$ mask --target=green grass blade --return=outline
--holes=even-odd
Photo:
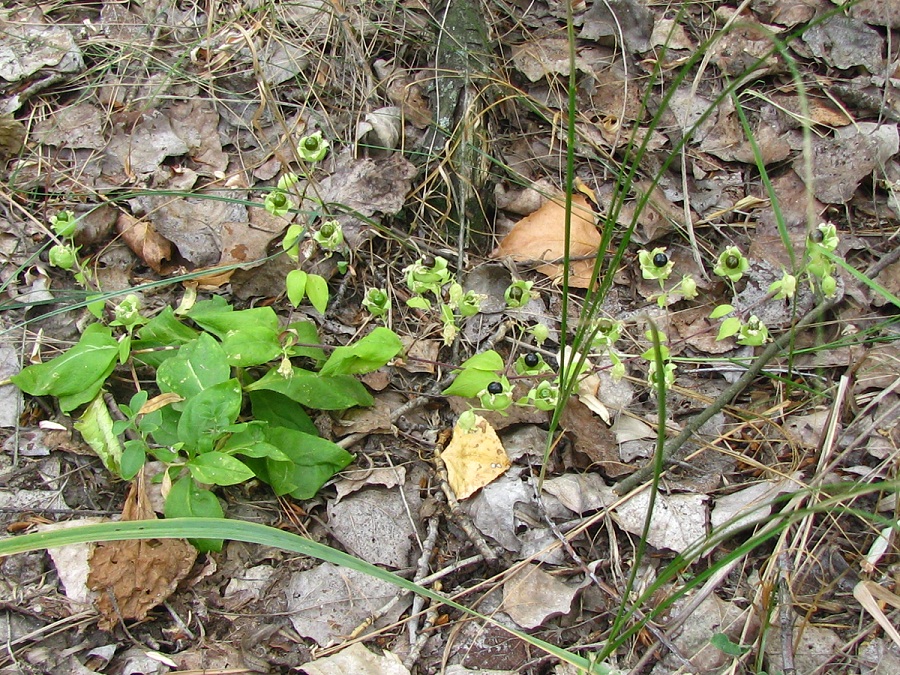
[[[137,539],[174,538],[196,539],[201,538],[218,538],[273,547],[314,558],[366,574],[455,609],[499,627],[541,650],[590,673],[601,675],[612,675],[615,671],[607,666],[591,663],[583,657],[502,624],[491,618],[480,614],[431,590],[376,566],[325,545],[291,533],[257,523],[211,518],[176,518],[172,519],[101,523],[0,539],[0,556],[76,544]]]

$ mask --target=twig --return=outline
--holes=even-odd
[[[663,451],[663,461],[670,464],[681,448],[700,427],[732,401],[756,378],[766,365],[771,360],[785,348],[794,337],[796,331],[811,324],[835,304],[835,299],[826,299],[801,318],[792,329],[787,331],[764,349],[739,379],[730,386],[708,407],[689,421],[679,435],[667,443]],[[614,486],[616,493],[621,495],[629,492],[649,478],[653,471],[654,463],[643,467]]]
[[[786,551],[781,551],[778,557],[778,564],[780,569],[778,586],[779,590],[779,615],[781,639],[782,667],[784,675],[794,675],[796,671],[794,661],[793,628],[793,604],[790,593],[788,576],[793,567],[790,557]]]

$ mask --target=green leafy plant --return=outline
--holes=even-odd
[[[180,320],[169,307],[151,320],[141,316],[136,298],[126,297],[110,325],[90,324],[76,345],[47,363],[29,366],[10,379],[27,394],[56,396],[64,413],[86,405],[75,424],[109,470],[123,479],[133,478],[149,456],[166,464],[164,479],[169,486],[164,509],[167,517],[223,517],[223,510],[211,488],[238,484],[254,477],[270,485],[276,494],[305,499],[312,497],[331,476],[352,461],[352,456],[334,443],[320,437],[306,410],[337,410],[373,404],[372,397],[353,375],[377,370],[402,350],[400,339],[383,326],[350,345],[336,349],[326,358],[313,325],[304,321],[283,326],[270,306],[237,311],[220,296],[194,304]],[[131,395],[127,403],[118,404],[102,395],[109,377],[119,361],[155,371],[156,397],[142,389]],[[313,370],[293,365],[292,358],[311,358],[320,368]],[[222,542],[205,540],[196,543],[203,549],[216,549]],[[117,340],[112,328],[124,330]]]

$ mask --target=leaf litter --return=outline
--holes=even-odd
[[[332,345],[366,325],[356,286],[392,284],[396,295],[403,266],[424,251],[452,256],[462,279],[487,298],[485,314],[464,321],[462,350],[475,354],[512,318],[527,327],[545,323],[558,343],[565,211],[558,190],[566,150],[550,120],[564,111],[571,65],[559,7],[544,2],[492,16],[504,37],[505,73],[531,105],[490,131],[503,168],[480,200],[496,210],[496,230],[472,238],[460,259],[447,204],[426,195],[448,166],[421,160],[438,107],[428,13],[411,3],[392,16],[364,3],[345,7],[338,31],[328,3],[276,4],[266,28],[248,13],[207,16],[198,7],[148,2],[94,7],[3,8],[0,19],[0,157],[15,205],[2,213],[4,302],[57,302],[73,289],[67,278],[31,257],[48,232],[39,223],[64,206],[86,212],[79,241],[108,290],[215,265],[237,264],[245,269],[211,274],[202,285],[254,305],[279,303],[285,259],[265,260],[296,215],[272,216],[258,206],[284,172],[296,166],[291,148],[302,135],[321,128],[336,144],[316,177],[297,186],[308,228],[327,212],[341,222],[352,254],[348,278],[333,277],[340,296],[324,318],[309,312]],[[634,244],[667,246],[679,269],[696,275],[704,306],[690,306],[669,281],[664,324],[680,362],[668,409],[671,436],[743,373],[754,350],[716,337],[707,307],[726,302],[759,316],[772,331],[787,331],[818,299],[802,281],[792,302],[771,302],[769,287],[792,265],[784,240],[801,256],[810,225],[827,218],[839,223],[842,255],[862,269],[890,256],[899,214],[895,62],[883,26],[897,27],[896,4],[865,0],[828,17],[826,3],[752,3],[738,16],[732,6],[686,7],[682,15],[630,0],[576,7],[578,103],[576,173],[595,199],[573,194],[570,287],[587,289],[604,227],[634,228]],[[316,418],[320,430],[356,441],[357,465],[313,500],[282,506],[252,486],[222,494],[229,514],[291,528],[418,579],[444,571],[443,590],[460,593],[497,570],[453,565],[476,553],[496,565],[525,561],[518,574],[491,582],[479,601],[496,616],[564,646],[596,643],[623,598],[589,599],[594,569],[624,594],[633,541],[643,534],[650,502],[646,491],[621,499],[612,486],[653,457],[656,405],[636,353],[646,348],[643,316],[659,294],[658,285],[640,277],[632,244],[602,310],[626,321],[626,380],[610,377],[611,362],[596,359],[562,418],[562,436],[545,459],[546,415],[485,413],[475,432],[456,432],[444,452],[449,496],[430,454],[456,420],[432,388],[456,353],[440,349],[439,323],[396,306],[392,325],[411,344],[428,345],[404,371],[399,363],[368,379],[379,400],[375,420]],[[187,543],[164,540],[98,545],[89,564],[53,553],[56,574],[72,601],[33,600],[28,608],[44,625],[96,602],[98,634],[81,643],[74,629],[38,642],[23,633],[7,636],[38,670],[166,672],[173,667],[305,668],[311,672],[465,672],[469,667],[539,673],[524,642],[436,607],[425,608],[428,630],[406,615],[410,601],[391,586],[342,568],[233,547],[195,561]],[[772,366],[770,382],[801,382],[809,394],[783,398],[759,380],[692,444],[694,456],[670,468],[650,516],[648,580],[719,526],[736,530],[724,546],[740,545],[737,526],[762,528],[798,485],[888,474],[898,448],[895,328],[881,331],[878,345],[854,339],[897,311],[889,297],[842,273],[842,298],[824,328],[838,344],[823,353],[805,331],[797,334],[797,359]],[[870,622],[892,637],[890,619],[876,602],[897,598],[887,570],[896,560],[896,539],[841,514],[840,525],[815,524],[810,539],[792,539],[799,556],[816,557],[819,542],[835,542],[845,567],[867,551],[870,578],[845,585],[816,582],[749,554],[743,576],[672,604],[654,673],[673,673],[687,660],[702,672],[741,667],[728,650],[757,654],[769,670],[889,662],[882,637],[845,652],[854,633],[834,627]],[[125,503],[124,517],[154,517],[147,495],[110,484],[75,436],[58,443],[36,424],[50,414],[15,392],[0,399],[6,454],[2,475],[10,533],[41,519],[100,510],[98,504]],[[704,276],[685,219],[711,261],[719,245],[737,244],[751,260],[750,276],[735,288]],[[631,131],[648,149],[626,200],[614,216],[612,165],[625,157]],[[815,75],[802,96],[785,76],[788,62],[767,37],[812,22],[787,50]],[[711,20],[733,26],[682,82],[670,78],[708,36],[696,29]],[[32,556],[28,574],[13,574],[13,559],[2,560],[8,602],[46,577],[47,561]],[[757,614],[775,583],[796,593],[796,604],[780,596],[779,626],[761,643]],[[4,349],[18,361],[41,357],[29,337],[8,329],[26,316],[4,311]],[[70,339],[86,318],[42,319],[35,305],[26,311],[52,341]],[[520,277],[533,281],[539,295],[519,311],[505,308],[504,285]],[[843,375],[852,381],[838,421],[831,397],[815,395]],[[665,101],[641,83],[657,63],[674,95]],[[540,347],[523,333],[500,347],[505,357]],[[895,259],[874,280],[897,297]],[[305,647],[339,649],[355,634],[372,638],[315,660]],[[147,290],[145,295],[159,305],[177,305],[177,293]],[[393,412],[421,393],[432,402],[395,418]],[[840,470],[825,476],[813,475],[821,452]],[[579,563],[558,542],[583,523],[587,531],[570,536]],[[353,58],[337,59],[323,47],[331,40]],[[60,487],[60,464],[81,482]],[[753,68],[732,99],[724,88]],[[267,617],[266,638],[254,639],[258,615]],[[689,133],[668,171],[655,173]],[[656,595],[677,591],[672,579],[659,581]],[[142,646],[124,649],[124,625]],[[758,181],[759,165],[769,171],[770,191]],[[111,239],[124,241],[116,264]],[[410,633],[388,627],[404,618]]]

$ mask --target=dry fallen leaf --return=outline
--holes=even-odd
[[[492,252],[491,257],[498,258],[508,256],[518,262],[539,260],[544,261],[560,261],[565,255],[565,207],[561,197],[547,202],[535,212],[518,221],[496,249]],[[594,263],[593,257],[597,255],[602,239],[596,226],[594,216],[586,198],[581,195],[573,195],[570,237],[570,257],[574,259],[570,266],[569,285],[583,289],[589,286]],[[558,262],[538,266],[537,271],[555,280],[560,280],[564,267]],[[591,259],[576,260],[583,257]]]
[[[197,550],[186,541],[177,539],[148,539],[98,543],[91,557],[87,584],[90,589],[98,592],[97,607],[101,614],[98,626],[103,630],[108,630],[123,619],[143,620],[152,608],[165,601],[189,572],[197,555]],[[122,521],[156,519],[145,489],[142,473],[138,475],[128,495],[122,514]]]
[[[532,629],[542,625],[548,618],[569,612],[578,589],[565,583],[537,566],[529,564],[522,567],[518,572],[507,579],[503,586],[503,601],[502,608],[521,628]]]
[[[459,424],[455,427],[452,439],[441,456],[446,466],[450,485],[459,500],[465,499],[504,473],[510,467],[510,460],[494,428],[482,417],[475,415],[475,423],[471,429],[462,429]]]
[[[158,233],[148,221],[137,219],[124,212],[119,214],[116,224],[116,229],[130,249],[152,269],[161,274],[163,261],[169,261],[172,256],[172,244]]]

